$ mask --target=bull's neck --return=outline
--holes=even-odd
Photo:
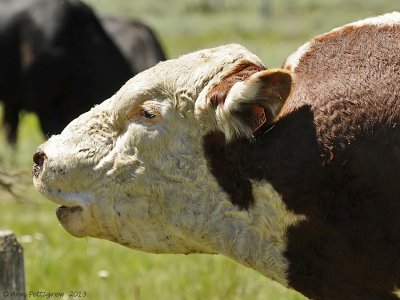
[[[295,214],[288,211],[280,196],[269,183],[263,182],[258,183],[253,182],[253,190],[255,197],[255,201],[253,205],[249,210],[243,209],[238,209],[238,207],[229,203],[226,194],[219,196],[220,205],[211,216],[208,228],[210,229],[208,238],[218,253],[225,255],[240,263],[257,271],[269,278],[287,286],[288,282],[287,278],[288,262],[284,255],[287,243],[286,238],[286,232],[292,226],[304,220],[304,216]]]
[[[204,146],[205,154],[212,173],[230,203],[222,213],[217,210],[215,214],[220,216],[210,218],[215,221],[211,227],[217,237],[218,252],[228,256],[244,264],[285,285],[287,281],[288,262],[284,255],[287,246],[286,233],[294,225],[306,219],[303,208],[307,203],[307,198],[313,193],[317,193],[314,183],[324,179],[320,175],[320,154],[313,123],[312,115],[308,109],[304,109],[279,122],[273,129],[263,132],[253,140],[243,139],[227,144],[222,134],[217,132],[212,133],[204,138]]]

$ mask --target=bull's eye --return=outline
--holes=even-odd
[[[145,109],[144,108],[143,113],[144,117],[150,119],[154,118],[156,115],[152,113]]]

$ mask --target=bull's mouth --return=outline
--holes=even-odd
[[[88,192],[65,192],[54,186],[50,188],[38,180],[35,183],[37,188],[42,195],[51,201],[59,205],[56,209],[55,213],[58,220],[62,226],[67,232],[76,237],[84,237],[88,235],[88,229],[86,224],[88,220],[88,213],[90,210],[90,197]]]
[[[40,180],[34,180],[35,187],[44,197],[53,202],[63,207],[70,208],[81,207],[85,206],[85,192],[65,192],[58,188],[54,187],[50,188]]]
[[[59,205],[56,210],[56,215],[61,224],[65,224],[72,215],[81,214],[83,213],[85,205],[85,200],[81,199],[81,195],[78,193],[67,193],[59,191],[54,191],[47,189],[40,188],[39,190],[44,197],[55,203]]]
[[[56,210],[56,215],[61,224],[63,224],[68,221],[68,220],[72,215],[81,214],[83,213],[85,205],[84,201],[82,199],[78,200],[79,196],[75,193],[64,193],[58,192],[54,194],[52,193],[48,193],[44,195],[53,202],[59,204]]]

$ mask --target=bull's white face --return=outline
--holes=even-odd
[[[232,203],[210,171],[203,149],[203,137],[218,126],[229,139],[236,133],[245,135],[248,131],[231,117],[229,110],[236,110],[235,100],[246,102],[246,94],[257,94],[258,78],[237,83],[228,94],[224,105],[214,108],[210,105],[207,95],[224,77],[244,62],[263,68],[258,58],[240,45],[228,45],[217,48],[196,52],[177,59],[164,62],[132,78],[112,97],[71,122],[60,135],[53,136],[41,146],[35,155],[34,182],[37,189],[48,198],[61,205],[57,211],[57,217],[65,229],[75,237],[88,236],[107,239],[132,248],[158,253],[221,252],[221,245],[228,240],[234,240],[240,226],[251,219],[247,210],[242,211]],[[284,207],[272,202],[271,207],[278,208],[284,212]],[[270,186],[271,195],[277,196]],[[269,194],[264,190],[257,194]],[[271,113],[276,109],[271,105]],[[246,241],[240,242],[247,247]],[[260,214],[260,208],[254,208]]]
[[[244,48],[232,45],[187,55],[175,60],[164,62],[132,78],[111,98],[79,117],[66,127],[61,134],[52,137],[39,148],[47,156],[41,170],[34,179],[36,188],[47,197],[63,206],[56,211],[60,222],[68,232],[77,237],[89,236],[108,239],[130,247],[153,252],[178,252],[213,251],[211,245],[203,245],[205,249],[200,249],[195,245],[190,245],[188,236],[195,231],[202,232],[207,225],[204,216],[217,209],[213,202],[205,201],[221,192],[208,170],[202,147],[202,136],[214,126],[212,120],[202,122],[195,112],[205,115],[201,108],[206,106],[205,94],[208,88],[217,82],[239,62],[245,60],[261,65],[258,59]]]

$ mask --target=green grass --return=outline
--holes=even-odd
[[[40,196],[32,186],[30,177],[31,157],[36,148],[44,139],[39,129],[38,119],[32,114],[21,114],[17,147],[12,147],[5,142],[4,134],[0,131],[0,168],[12,173],[17,183],[13,190],[18,196],[18,201],[8,192],[0,188],[0,229],[11,229],[17,234],[24,247],[27,287],[27,291],[68,292],[75,291],[88,293],[86,299],[216,299],[249,299],[293,300],[305,298],[294,292],[286,289],[260,275],[221,256],[193,255],[156,255],[137,252],[106,241],[91,239],[77,239],[70,236],[59,225],[54,212],[55,206]],[[334,0],[330,1],[306,0],[291,1],[269,0],[195,0],[191,1],[179,0],[152,1],[148,0],[85,0],[99,11],[141,19],[156,31],[169,57],[175,57],[194,50],[234,42],[243,44],[258,55],[268,67],[279,67],[287,56],[311,37],[348,22],[398,9],[398,3],[394,1]],[[109,276],[104,278],[99,276],[99,271],[107,271]]]

